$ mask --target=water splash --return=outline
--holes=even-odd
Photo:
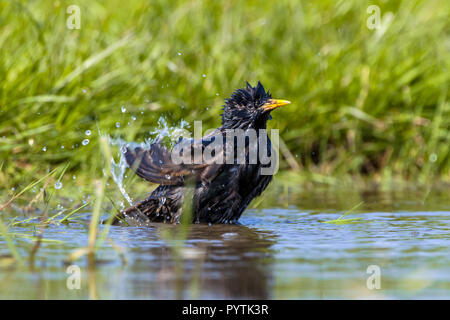
[[[133,201],[125,189],[124,184],[125,173],[127,168],[129,167],[126,161],[125,154],[128,148],[134,148],[139,147],[147,150],[151,148],[151,144],[155,143],[156,141],[168,143],[172,148],[177,143],[180,137],[187,137],[191,134],[185,129],[190,127],[188,122],[181,120],[178,126],[169,126],[167,119],[163,116],[161,116],[158,121],[158,126],[156,129],[149,132],[150,137],[145,139],[144,142],[139,143],[135,142],[128,142],[119,137],[120,138],[112,138],[108,135],[99,133],[101,135],[106,136],[110,145],[119,147],[119,159],[116,163],[115,157],[111,158],[111,175],[120,192],[130,205],[133,205]]]
[[[154,142],[159,141],[171,148],[177,143],[180,137],[190,137],[190,132],[185,128],[191,128],[188,122],[184,120],[181,120],[178,126],[169,126],[167,119],[163,116],[161,116],[158,121],[158,127],[154,130],[149,132],[152,138],[144,140],[148,146],[149,145]]]
[[[114,158],[111,158],[111,174],[115,183],[124,197],[128,202],[132,206],[133,202],[131,198],[126,191],[124,187],[123,182],[125,172],[128,167],[124,154],[123,150],[128,144],[123,140],[121,138],[113,139],[108,136],[109,144],[115,146],[120,146],[120,158],[118,163],[115,162]]]

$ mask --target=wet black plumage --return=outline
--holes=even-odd
[[[235,164],[210,163],[192,164],[175,164],[171,158],[171,152],[158,143],[151,145],[149,150],[138,148],[133,149],[128,148],[125,152],[125,157],[128,164],[141,178],[151,182],[161,184],[151,193],[148,198],[121,212],[118,221],[131,217],[137,219],[158,222],[178,223],[183,213],[183,200],[191,201],[192,223],[236,223],[251,201],[263,192],[272,179],[272,175],[261,175],[262,165],[258,159],[257,164]],[[245,88],[236,90],[224,103],[222,117],[222,125],[209,135],[197,140],[190,140],[189,145],[203,149],[211,142],[209,137],[218,135],[224,139],[226,129],[265,129],[272,110],[290,102],[272,99],[270,93],[266,91],[259,81],[257,87],[252,87],[248,82]],[[248,158],[248,148],[260,146],[250,145],[256,142],[247,140],[245,154]],[[271,149],[270,140],[267,136],[266,152],[270,155]],[[226,147],[222,151],[225,156]]]

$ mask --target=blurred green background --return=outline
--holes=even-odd
[[[247,81],[255,84],[259,79],[274,97],[291,100],[294,104],[274,112],[270,127],[280,129],[280,135],[285,143],[281,166],[285,170],[297,170],[300,174],[328,177],[367,177],[375,182],[397,177],[414,183],[450,181],[450,106],[449,102],[450,66],[450,2],[446,0],[424,1],[286,1],[136,1],[72,1],[0,1],[0,184],[6,188],[25,183],[44,175],[47,170],[70,161],[68,172],[82,178],[101,176],[98,146],[99,131],[128,140],[141,141],[158,126],[158,119],[163,115],[171,125],[179,125],[181,118],[191,123],[195,120],[204,120],[204,129],[219,126],[223,100]],[[79,5],[82,28],[71,30],[65,24],[70,15],[66,11],[70,5]],[[368,5],[379,5],[381,16],[379,27],[371,30],[367,25],[373,14],[367,12]]]

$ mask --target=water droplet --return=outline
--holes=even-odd
[[[85,139],[82,141],[82,145],[87,146],[85,145],[89,144],[89,139]]]
[[[228,232],[230,233],[226,233],[222,234],[222,237],[226,239],[236,238],[234,237],[238,236],[238,234],[234,232]]]
[[[123,105],[121,108],[122,113],[125,113],[126,111],[126,109]]]
[[[216,93],[216,96],[219,96],[219,93]]]
[[[91,135],[91,131],[90,130],[86,130],[85,133],[87,136]]]
[[[61,149],[64,149],[64,145],[63,146],[62,144]]]
[[[56,190],[57,189],[61,189],[62,187],[62,183],[59,181],[57,181],[54,186]]]
[[[82,92],[85,93],[87,92],[86,89],[82,89]]]
[[[45,146],[41,149],[45,152],[47,151],[47,148]]]
[[[205,78],[206,76],[206,74],[203,74],[202,77]]]
[[[13,187],[10,189],[13,191],[16,189]]]
[[[74,181],[76,178],[76,176],[74,174],[72,178],[73,178]]]
[[[115,123],[116,128],[120,128],[120,123],[118,122]]]
[[[430,162],[436,162],[438,157],[437,156],[435,153],[432,153],[429,157]]]
[[[135,116],[131,116],[131,118],[134,122],[137,118]]]
[[[177,53],[179,57],[180,56],[183,54],[180,52]]]

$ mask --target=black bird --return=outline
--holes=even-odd
[[[265,90],[262,84],[258,81],[257,87],[253,87],[247,82],[246,88],[236,90],[224,103],[222,117],[222,125],[210,134],[200,139],[181,139],[175,147],[181,143],[185,143],[193,154],[195,148],[204,151],[217,137],[226,143],[226,134],[233,129],[255,129],[260,140],[245,138],[245,149],[241,150],[245,156],[246,163],[238,162],[238,145],[233,137],[232,147],[234,156],[231,163],[225,160],[226,156],[231,150],[224,146],[217,152],[211,152],[212,157],[216,160],[222,156],[224,161],[199,161],[202,163],[175,163],[170,151],[157,142],[151,145],[149,150],[138,148],[133,149],[128,148],[124,150],[126,161],[136,174],[147,181],[161,184],[144,200],[121,212],[115,223],[131,218],[144,219],[148,221],[156,222],[179,223],[184,210],[189,212],[193,223],[236,223],[243,212],[254,198],[260,195],[266,188],[272,179],[272,175],[263,175],[261,169],[274,164],[263,164],[258,156],[257,162],[249,162],[249,150],[263,148],[267,155],[271,156],[271,142],[267,135],[260,135],[258,129],[266,129],[266,122],[271,118],[270,114],[272,110],[290,103],[289,101],[272,99],[271,94]],[[186,200],[190,202],[189,208],[183,204]],[[261,144],[262,139],[268,139]]]

